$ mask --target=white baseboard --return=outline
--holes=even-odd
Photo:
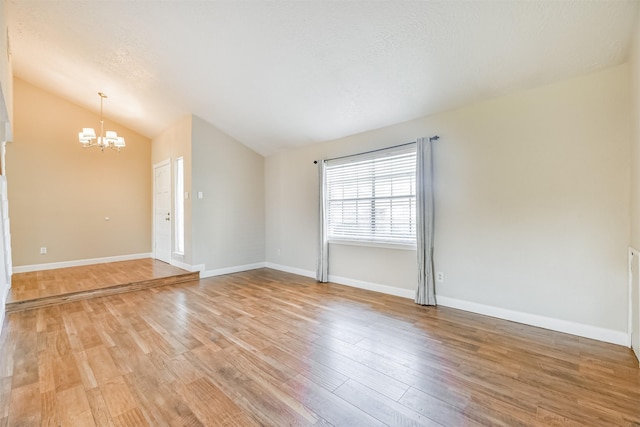
[[[171,265],[193,272],[197,271],[200,272],[200,279],[204,278],[246,271],[266,267],[264,262],[224,268],[209,270],[205,270],[205,264],[190,265],[180,261],[171,259]]]
[[[96,264],[124,261],[147,258],[152,258],[152,253],[141,253],[139,254],[135,254],[107,257],[97,258],[69,261],[39,264],[19,266],[13,266],[13,273],[21,273],[70,267],[82,266]]]
[[[634,271],[640,271],[640,251],[629,245],[628,252],[628,326],[627,330],[628,334],[628,347],[631,347],[636,357],[640,362],[640,351],[636,352],[638,346],[633,346],[633,342],[632,338],[634,334],[634,326],[637,328],[640,323],[640,313],[635,313],[634,310],[633,292],[634,276]],[[634,260],[636,268],[633,268]],[[636,324],[636,320],[639,322]]]
[[[329,282],[345,285],[362,289],[369,290],[402,297],[414,299],[415,291],[398,288],[386,285],[369,282],[333,275],[329,275]],[[316,278],[316,273],[312,271],[273,263],[267,262],[266,267],[290,273],[312,278]]]
[[[333,283],[359,288],[412,299],[415,297],[415,291],[376,283],[369,282],[333,275],[329,275],[329,281]],[[266,262],[266,267],[290,273],[312,278],[316,277],[315,272],[288,266]]]
[[[329,275],[329,281],[335,283],[377,292],[411,299],[415,299],[415,290],[410,290],[387,285],[369,282],[332,275]]]
[[[266,263],[261,262],[259,263],[247,264],[245,265],[229,267],[211,270],[201,271],[200,274],[200,279],[204,278],[235,273],[239,272],[252,270],[266,267]]]
[[[266,262],[265,265],[266,268],[271,268],[277,270],[286,272],[303,276],[313,278],[315,278],[315,272],[294,267],[287,266],[279,264],[272,263],[270,262]]]
[[[443,296],[437,294],[436,298],[439,305],[524,324],[615,344],[628,346],[629,337],[626,332],[607,329],[579,323],[511,310]],[[374,283],[337,276],[329,275],[329,281],[335,283],[397,296],[411,299],[415,299],[415,291]],[[315,272],[266,262],[266,267],[308,277],[315,277]]]
[[[626,332],[607,329],[575,322],[501,308],[443,296],[436,296],[438,304],[443,306],[462,310],[533,326],[583,337],[620,345],[628,346],[628,335]]]
[[[169,263],[174,266],[182,269],[188,271],[193,272],[197,271],[202,273],[205,269],[205,265],[204,264],[192,265],[176,260],[172,259]]]

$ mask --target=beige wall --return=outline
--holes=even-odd
[[[12,130],[10,124],[13,120],[13,74],[11,62],[10,52],[7,52],[7,48],[10,44],[8,37],[6,22],[7,11],[6,1],[0,2],[0,55],[1,58],[0,63],[0,93],[4,101],[0,105],[0,118],[2,121],[2,129],[0,129],[0,135],[3,140],[12,140]]]
[[[106,127],[126,138],[127,146],[121,153],[110,151],[100,152],[97,148],[83,149],[76,136],[83,126],[98,125],[98,115],[16,78],[14,85],[15,96],[14,113],[14,140],[7,148],[7,168],[14,266],[19,266],[146,253],[151,250],[151,140],[106,119]],[[39,249],[42,245],[48,248],[48,255],[39,255]]]
[[[631,246],[640,251],[640,26],[640,22],[638,18],[636,28],[630,61],[631,89],[631,99],[632,103],[631,114],[632,132],[631,155],[631,234],[630,238]],[[640,359],[640,288],[638,255],[632,262],[634,269],[634,279],[631,298],[632,308],[632,342],[635,353]]]
[[[191,146],[192,134],[192,116],[188,115],[168,127],[159,135],[152,139],[152,163],[157,164],[167,160],[171,162],[172,180],[173,184],[175,181],[175,160],[182,156],[184,160],[184,189],[191,194],[192,182],[192,150]],[[192,197],[189,197],[184,203],[185,215],[185,247],[183,256],[172,252],[172,260],[191,265],[192,263],[192,228],[191,224],[192,212]],[[172,200],[175,200],[176,195],[174,189],[174,185],[172,185]],[[175,218],[174,206],[172,206],[171,213],[171,217]],[[174,235],[175,229],[172,229],[172,239]],[[174,228],[176,224],[172,222]],[[174,248],[172,240],[172,250]]]
[[[8,295],[11,279],[11,241],[7,211],[8,202],[5,177],[3,148],[6,141],[11,139],[13,114],[12,95],[13,88],[11,60],[7,47],[6,1],[0,0],[0,166],[0,273],[0,329],[3,323],[5,312],[5,302]]]
[[[262,156],[230,137],[199,117],[193,116],[193,156],[192,181],[194,198],[198,192],[203,192],[203,199],[193,198],[193,217],[192,215],[194,264],[204,264],[206,272],[249,265],[264,262],[265,250],[264,160]]]
[[[153,139],[153,164],[169,159],[172,165],[176,158],[182,156],[185,160],[185,191],[189,193],[189,198],[185,200],[185,252],[183,257],[172,253],[172,261],[184,268],[204,270],[203,275],[218,274],[223,270],[264,262],[264,158],[200,118],[189,115],[169,127],[160,135]],[[203,198],[198,200],[197,193],[203,192]]]
[[[623,65],[597,73],[347,138],[277,154],[265,159],[267,262],[305,271],[314,271],[317,251],[317,173],[313,161],[411,141],[420,136],[441,135],[435,147],[436,227],[436,270],[445,273],[445,283],[437,285],[439,296],[621,332],[627,330],[627,289],[626,258],[630,227],[629,112],[630,105],[628,67]],[[400,289],[414,289],[416,284],[415,251],[330,245],[330,274],[356,281],[370,282]]]

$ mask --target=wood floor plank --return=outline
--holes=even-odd
[[[304,354],[296,354],[296,352],[288,352],[276,346],[272,346],[265,349],[261,352],[262,357],[275,361],[279,365],[284,365],[294,372],[303,376],[332,392],[350,378],[349,377],[334,370],[327,366],[305,357]]]
[[[0,338],[0,426],[37,425],[162,426],[193,425],[279,426],[284,425],[372,425],[601,426],[640,426],[640,370],[630,349],[451,309],[417,306],[410,300],[332,284],[318,284],[312,279],[267,269],[250,271],[8,314]],[[65,284],[59,271],[38,272],[25,281],[24,294],[43,292],[48,285],[78,291],[80,281],[95,281],[103,267],[88,269]],[[132,277],[140,273],[133,267]]]
[[[89,403],[83,386],[81,385],[63,390],[56,393],[60,422],[63,425],[76,426],[95,426],[95,424]]]
[[[443,425],[431,419],[418,413],[399,403],[353,380],[349,380],[339,387],[334,393],[338,396],[387,425],[407,427],[414,426],[429,426],[438,427]]]
[[[317,421],[317,417],[297,400],[281,390],[280,385],[285,382],[289,381],[292,377],[292,373],[286,373],[277,369],[272,365],[265,363],[258,357],[254,357],[251,352],[244,351],[243,349],[228,349],[223,351],[228,362],[242,372],[256,384],[256,386],[268,391],[281,405],[294,412],[308,422],[313,422]]]
[[[51,353],[46,351],[38,351],[38,372],[40,393],[51,391],[55,392],[55,380],[53,366],[53,361]]]
[[[100,336],[88,316],[88,312],[82,311],[72,316],[73,323],[76,327],[77,334],[84,349],[86,350],[103,344]]]
[[[349,403],[335,394],[328,391],[302,376],[298,376],[285,383],[290,394],[325,420],[330,423],[337,426],[365,425],[370,426],[383,426],[383,423],[366,412]]]
[[[156,427],[164,427],[169,426],[169,420],[164,419],[162,413],[156,409],[155,398],[160,389],[154,379],[137,373],[131,374],[126,374],[124,378],[131,391],[133,397],[137,403],[138,408],[126,412],[113,418],[114,425],[122,425],[127,419],[131,418],[132,422],[138,422],[141,416],[148,425]]]
[[[14,357],[16,345],[17,333],[17,325],[10,320],[12,314],[8,314],[6,318],[3,326],[1,330],[0,341],[0,378],[11,378],[13,374],[14,362]],[[9,323],[15,325],[13,329],[9,329]]]
[[[7,425],[30,426],[36,426],[40,425],[42,417],[42,408],[38,383],[33,383],[12,389],[7,420]]]
[[[138,405],[133,397],[129,388],[123,377],[119,377],[111,378],[104,383],[99,387],[107,407],[112,418],[120,415],[130,410],[135,409]]]
[[[58,407],[57,396],[54,390],[50,390],[40,394],[41,400],[41,426],[59,426],[61,422],[60,417],[58,411]]]
[[[261,378],[257,372],[243,372],[232,364],[233,358],[223,351],[213,351],[207,348],[200,348],[184,355],[191,361],[209,373],[208,377],[211,382],[228,396],[238,405],[264,425],[308,425],[310,419],[315,419],[313,415],[299,405],[295,405],[295,401],[288,395]],[[289,406],[292,402],[295,406]]]
[[[81,351],[73,354],[82,382],[86,390],[89,390],[98,387],[98,382],[89,362],[87,355],[85,351]]]
[[[11,382],[11,377],[0,378],[0,419],[7,418],[9,411],[9,406],[12,387]]]
[[[98,385],[103,384],[114,378],[120,377],[123,373],[119,367],[114,362],[108,350],[103,346],[97,346],[84,351],[88,363],[95,379]]]
[[[396,400],[400,398],[408,389],[408,385],[369,366],[361,363],[343,355],[336,351],[312,343],[309,345],[312,350],[308,357],[312,358],[318,362],[330,367],[338,372],[372,388],[381,392],[391,399]]]
[[[18,335],[18,339],[16,347],[14,351],[13,360],[12,387],[18,388],[26,385],[37,384],[39,380],[38,373],[38,360],[37,353],[32,349],[37,348],[37,335],[36,331],[30,332],[26,330],[21,330]]]
[[[464,410],[414,388],[410,388],[402,397],[399,401],[399,403],[412,410],[444,426],[475,425],[482,425],[475,422],[464,414]]]
[[[82,380],[77,366],[74,359],[71,355],[64,357],[58,357],[53,360],[53,366],[55,389],[59,391],[82,385]]]
[[[183,386],[179,391],[186,401],[191,402],[191,406],[194,412],[203,423],[208,426],[224,426],[228,425],[257,426],[258,422],[244,414],[241,408],[237,405],[218,388],[205,378],[200,378]]]
[[[145,427],[150,425],[142,412],[139,408],[135,408],[125,412],[115,417],[114,422],[114,426],[121,427]]]
[[[86,394],[87,398],[95,423],[97,427],[113,427],[113,422],[111,417],[109,414],[108,409],[105,402],[100,389],[98,387],[86,390]]]

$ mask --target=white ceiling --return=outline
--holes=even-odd
[[[263,155],[310,143],[332,139],[405,121],[484,99],[602,69],[627,61],[639,1],[608,0],[412,1],[104,1],[8,0],[7,11],[14,75],[97,112],[99,108],[98,90],[106,92],[105,115],[151,138],[185,114],[194,113]]]

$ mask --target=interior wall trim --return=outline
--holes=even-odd
[[[170,264],[174,266],[182,269],[188,271],[193,272],[197,271],[201,273],[205,270],[205,266],[204,264],[192,265],[173,259],[172,258]],[[202,273],[201,276],[199,277],[202,277]]]
[[[261,262],[259,263],[255,263],[237,266],[216,269],[203,271],[201,269],[200,275],[200,279],[204,278],[217,276],[235,273],[239,272],[252,270],[266,267],[266,262]]]
[[[521,312],[493,306],[442,296],[436,296],[439,305],[471,312],[484,315],[551,330],[619,345],[628,346],[628,335],[626,331],[618,331],[575,322],[528,313]]]
[[[618,331],[580,323],[501,308],[439,295],[435,295],[439,305],[506,320],[551,330],[619,345],[628,346],[629,336],[626,331]],[[329,281],[335,283],[407,298],[414,299],[415,291],[374,283],[337,276],[329,275]],[[308,277],[315,277],[315,272],[266,262],[266,267]]]
[[[19,266],[13,266],[13,273],[21,273],[46,270],[71,267],[114,262],[148,258],[152,258],[152,253],[138,253],[140,254],[135,254],[115,256],[68,261],[38,264]]]
[[[405,289],[382,284],[369,282],[333,275],[329,275],[329,281],[335,283],[363,289],[401,297],[411,299],[415,299],[416,290]]]
[[[277,270],[286,272],[303,276],[313,278],[315,278],[315,272],[294,267],[278,264],[269,262],[265,262],[267,268],[271,268]]]

